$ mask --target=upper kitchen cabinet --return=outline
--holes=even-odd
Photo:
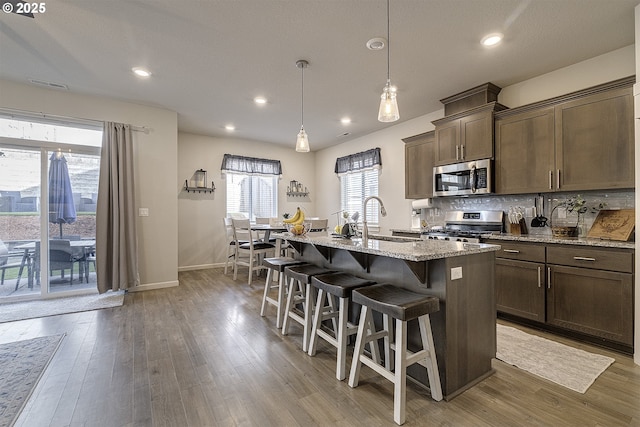
[[[435,126],[435,165],[442,165],[489,158],[493,158],[494,130],[494,112],[507,108],[496,102],[500,88],[490,83],[482,85],[445,99],[441,100],[445,107],[445,117],[432,122]]]
[[[630,86],[608,90],[603,93],[597,93],[560,104],[555,108],[556,126],[556,190],[569,191],[599,189],[634,188],[634,142],[632,81],[628,81]]]
[[[403,139],[405,143],[405,199],[416,199],[431,198],[433,195],[433,178],[434,156],[434,144],[435,140],[434,131],[428,132]]]
[[[497,194],[514,194],[547,192],[553,190],[552,174],[555,164],[554,107],[545,107],[517,113],[513,110],[506,110],[495,120],[495,188]]]
[[[636,77],[630,77],[548,100],[496,113],[495,128],[496,137],[495,146],[496,153],[495,166],[496,194],[536,193],[559,191],[575,191],[626,188],[634,188],[634,143],[632,86]]]

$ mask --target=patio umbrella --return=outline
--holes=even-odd
[[[50,158],[49,173],[49,223],[56,223],[60,225],[60,237],[62,237],[62,224],[70,224],[76,222],[76,212],[68,170],[66,159],[62,153],[58,152],[52,154]]]

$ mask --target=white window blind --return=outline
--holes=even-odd
[[[341,186],[341,209],[348,212],[351,215],[356,212],[360,213],[361,221],[363,217],[363,201],[367,196],[378,196],[378,185],[379,169],[368,169],[359,171],[349,172],[340,176]],[[371,225],[377,225],[378,221],[379,209],[370,207],[367,213],[367,222]]]
[[[241,213],[254,222],[256,217],[277,217],[277,192],[278,176],[259,176],[226,172],[226,190],[227,205],[226,212],[228,217],[233,213]]]

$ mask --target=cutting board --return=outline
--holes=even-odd
[[[588,233],[587,237],[600,238],[621,241],[628,241],[634,229],[635,223],[635,209],[622,209],[618,210],[601,210]]]

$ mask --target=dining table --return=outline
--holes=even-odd
[[[13,247],[17,250],[24,250],[22,260],[19,272],[19,276],[20,278],[25,266],[27,267],[28,277],[28,284],[29,290],[33,288],[34,277],[35,269],[33,264],[35,261],[32,254],[35,254],[36,248],[36,244],[40,240],[35,240]],[[70,240],[70,247],[75,250],[84,254],[86,254],[88,250],[95,247],[96,241],[94,240]],[[19,280],[16,286],[19,284]],[[88,270],[86,274],[88,275]]]

